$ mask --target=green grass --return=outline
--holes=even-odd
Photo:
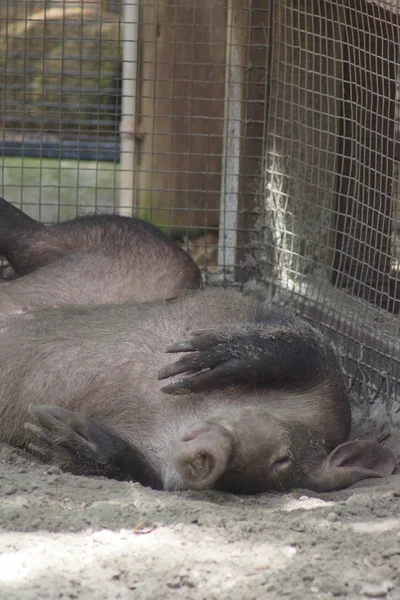
[[[44,222],[52,222],[74,217],[78,214],[83,214],[108,211],[117,209],[119,181],[118,167],[111,163],[105,162],[20,158],[11,158],[5,157],[0,164],[0,193],[7,200],[22,206],[23,210],[31,216]]]
[[[31,217],[46,223],[62,221],[80,215],[98,212],[118,212],[120,177],[119,166],[109,162],[83,161],[48,159],[16,158],[5,157],[0,162],[0,194],[8,201],[16,204]],[[171,223],[160,218],[160,212],[165,213],[165,209],[158,207],[151,207],[151,193],[147,190],[141,190],[137,199],[140,204],[137,215],[159,227],[167,233],[178,237],[187,234],[187,228],[178,226],[173,221],[173,214],[169,215]],[[191,236],[201,235],[203,229],[190,228]]]

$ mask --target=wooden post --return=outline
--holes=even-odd
[[[226,0],[216,0],[212,3],[203,3],[193,0],[171,4],[168,0],[155,0],[151,4],[147,2],[142,5],[140,44],[140,121],[144,139],[139,146],[137,191],[140,213],[162,227],[194,232],[218,226],[223,128],[226,36]]]

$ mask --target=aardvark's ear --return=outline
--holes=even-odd
[[[375,441],[369,441],[359,440],[357,441],[349,441],[335,448],[327,458],[310,473],[310,480],[309,484],[311,488],[317,491],[328,491],[345,488],[363,479],[375,477],[384,477],[392,474],[396,466],[395,456],[391,451]]]

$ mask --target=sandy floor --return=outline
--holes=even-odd
[[[326,494],[297,491],[285,495],[271,494],[242,498],[220,493],[187,493],[172,494],[152,491],[138,485],[93,478],[75,477],[35,461],[28,454],[0,445],[0,600],[54,599],[164,599],[168,598],[246,600],[265,598],[312,599],[351,598],[373,598],[400,599],[400,475],[358,486],[346,491]]]

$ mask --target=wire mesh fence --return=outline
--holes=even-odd
[[[398,260],[396,256],[396,195],[398,172],[397,130],[398,40],[400,5],[393,2],[297,2],[286,0],[275,4],[272,10],[272,50],[266,152],[266,192],[261,223],[273,250],[265,264],[263,278],[279,284],[277,296],[324,326],[340,346],[353,391],[365,416],[373,414],[398,422],[400,409],[397,391],[399,373],[398,320]],[[258,245],[263,246],[262,231],[258,237]]]
[[[97,207],[113,208],[117,182],[118,136],[120,68],[120,17],[99,3],[6,1],[0,2],[1,35],[0,48],[0,69],[2,73],[1,114],[3,158],[2,165],[2,193],[9,200],[17,203],[32,216],[46,222],[72,217],[81,210],[93,211]]]
[[[360,413],[396,424],[400,418],[397,390],[399,376],[399,192],[400,188],[399,151],[398,65],[400,0],[251,0],[192,0],[58,1],[0,0],[1,143],[1,193],[34,217],[48,223],[87,212],[114,211],[124,214],[136,213],[166,230],[190,251],[208,278],[258,291],[271,300],[289,305],[320,325],[334,338],[343,356],[343,362]]]

